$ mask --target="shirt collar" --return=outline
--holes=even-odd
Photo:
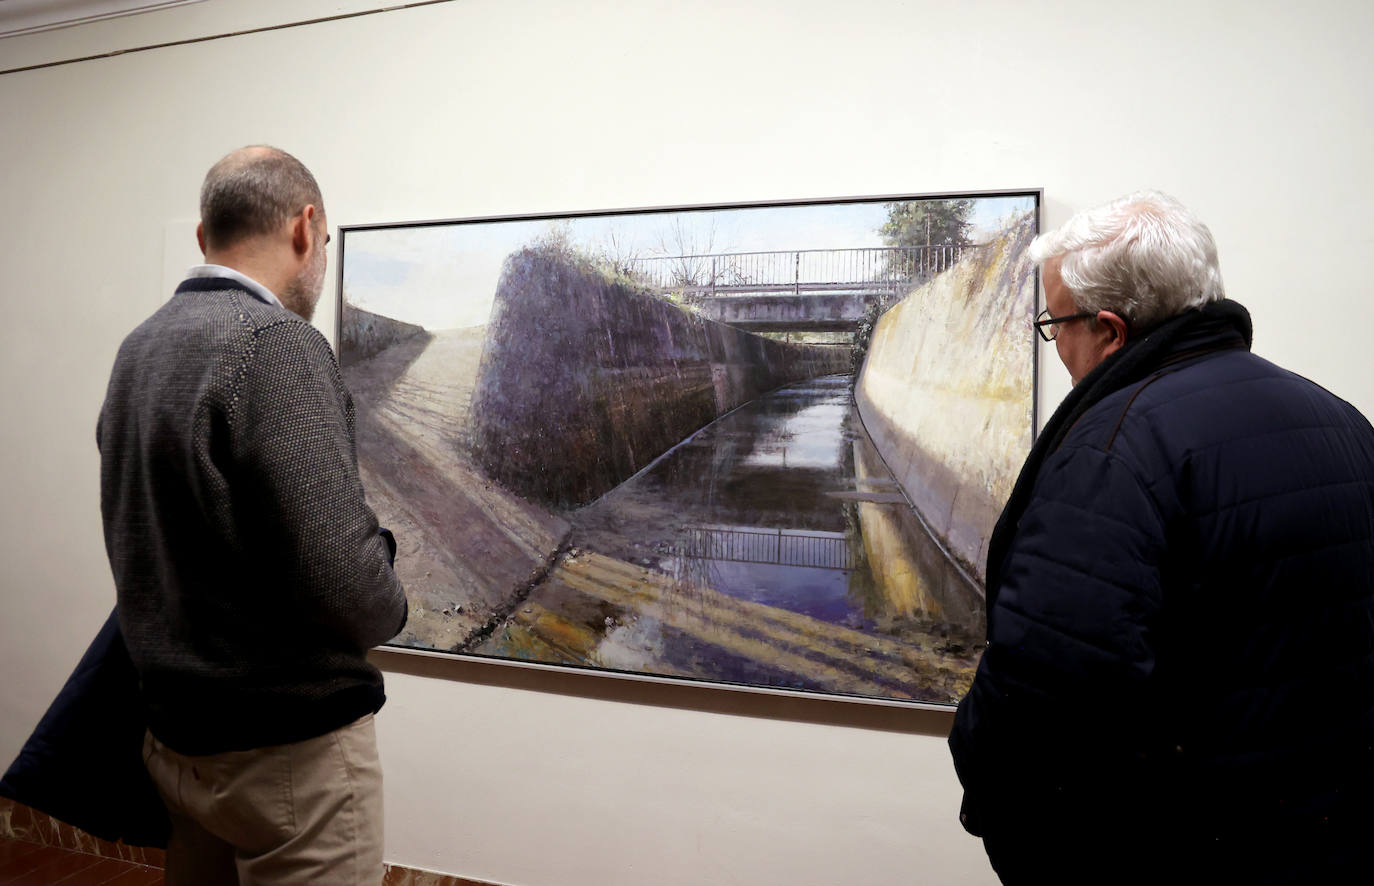
[[[260,300],[270,305],[284,307],[279,298],[266,287],[257,281],[238,271],[225,266],[213,264],[202,264],[190,268],[186,275],[188,279],[212,277],[229,279],[239,284]]]

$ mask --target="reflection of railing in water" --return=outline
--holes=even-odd
[[[844,570],[856,568],[848,542],[843,534],[780,529],[757,529],[698,526],[688,528],[683,554],[689,558],[720,560]]]

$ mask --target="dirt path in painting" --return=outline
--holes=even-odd
[[[406,630],[396,641],[405,645],[441,649],[460,649],[470,638],[507,613],[514,601],[544,570],[568,530],[565,521],[522,500],[487,480],[467,456],[467,419],[485,328],[440,331],[404,341],[343,372],[356,403],[360,466],[367,495],[382,524],[395,531],[398,542],[397,570],[412,606]]]

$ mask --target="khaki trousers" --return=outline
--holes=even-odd
[[[331,733],[297,743],[204,756],[185,756],[165,746],[148,732],[144,745],[144,762],[168,809],[172,824],[166,863],[166,886],[298,886],[302,884],[377,886],[382,881],[383,823],[382,780],[372,714]]]

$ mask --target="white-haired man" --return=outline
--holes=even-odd
[[[971,689],[960,705],[950,743],[965,795],[961,819],[983,842],[995,869],[1006,883],[1367,883],[1374,801],[1374,429],[1353,407],[1317,386],[1250,353],[1252,330],[1248,312],[1225,298],[1212,235],[1188,209],[1163,194],[1145,191],[1083,213],[1033,243],[1030,255],[1041,266],[1047,306],[1035,326],[1053,342],[1075,385],[1039,436],[990,541],[987,575],[988,645]]]

